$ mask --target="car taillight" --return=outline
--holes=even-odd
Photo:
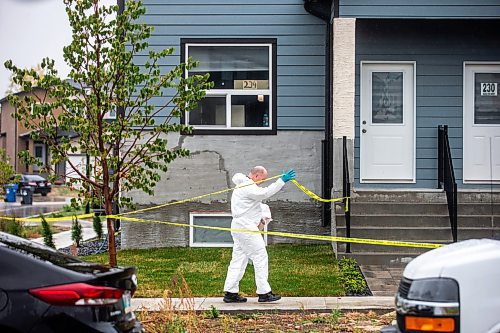
[[[49,186],[52,184],[49,182],[47,182],[46,185]]]
[[[35,186],[38,184],[35,182],[28,182],[28,185],[31,186]]]
[[[91,285],[83,283],[75,283],[70,284],[31,289],[29,291],[32,295],[43,301],[53,305],[66,306],[71,306],[75,305],[80,306],[93,306],[113,304],[119,301],[123,294],[124,290],[108,287]]]

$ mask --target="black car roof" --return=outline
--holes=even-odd
[[[25,254],[33,258],[51,263],[57,266],[61,267],[80,273],[102,273],[110,270],[110,268],[99,264],[91,263],[58,251],[50,247],[9,234],[8,233],[0,232],[0,247],[6,247],[19,253]]]

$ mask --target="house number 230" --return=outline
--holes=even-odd
[[[481,96],[497,96],[497,83],[481,83]]]

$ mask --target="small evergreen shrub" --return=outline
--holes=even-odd
[[[83,238],[82,228],[80,223],[79,222],[77,217],[75,215],[72,219],[71,235],[71,239],[75,242],[76,246],[79,247],[81,242]]]
[[[93,229],[97,235],[99,241],[100,240],[102,239],[103,233],[102,223],[99,216],[94,216],[93,221]]]
[[[42,234],[44,242],[45,245],[51,247],[55,249],[56,248],[55,244],[53,240],[53,233],[49,224],[43,215],[40,215],[41,219],[42,230]]]

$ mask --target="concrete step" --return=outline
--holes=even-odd
[[[429,227],[440,227],[445,228],[450,227],[450,220],[448,215],[406,214],[378,215],[367,215],[355,214],[351,216],[351,227],[355,226],[382,227],[420,227],[424,228]],[[481,227],[485,228],[500,227],[500,217],[495,217],[480,215],[468,215],[464,216],[457,216],[458,228],[469,227]],[[340,215],[336,217],[337,227],[345,226],[345,215]]]
[[[419,255],[414,253],[397,253],[375,252],[360,252],[358,253],[339,253],[338,256],[339,258],[343,257],[352,258],[356,260],[359,265],[383,265],[400,266],[404,266]]]
[[[351,214],[383,215],[392,214],[418,214],[422,213],[426,215],[448,215],[448,208],[446,203],[420,203],[416,202],[412,203],[404,202],[364,202],[352,201],[350,204],[350,208]],[[462,203],[458,203],[457,211],[458,215],[475,215],[496,216],[500,216],[500,203]],[[336,205],[336,215],[343,215],[344,211],[343,206]]]
[[[405,253],[420,254],[425,252],[430,250],[426,248],[406,247],[399,247],[383,245],[364,244],[354,243],[350,243],[351,252],[358,253],[368,252],[381,253]],[[427,239],[423,240],[412,240],[412,242],[422,243],[443,244],[449,244],[449,242],[444,242],[440,240],[430,240]],[[345,253],[347,244],[339,242],[337,244],[338,253]]]
[[[361,190],[359,189],[351,193],[351,200],[354,202],[390,202],[423,203],[446,203],[446,193],[442,190],[403,191],[381,190]],[[459,190],[458,195],[458,203],[481,203],[483,204],[500,203],[500,193],[498,190],[492,191],[485,191],[477,192],[463,191]]]
[[[385,240],[392,240],[403,241],[401,240],[413,241],[427,239],[431,239],[446,242],[452,242],[452,236],[450,227],[445,228],[437,227],[428,227],[424,228],[416,227],[378,227],[356,226],[351,228],[351,237],[358,238],[376,239]],[[459,240],[475,238],[487,238],[500,239],[500,228],[482,228],[464,227],[466,228],[459,228],[458,235]],[[345,236],[345,227],[337,227],[337,235],[343,237]]]
[[[405,213],[406,214],[419,214],[424,212],[428,215],[436,214],[441,215],[448,214],[447,205],[442,203],[418,203],[396,202],[364,202],[352,201],[350,204],[350,208],[351,214],[365,214],[376,215],[399,214]],[[336,214],[341,215],[344,213],[343,206],[337,206]]]

